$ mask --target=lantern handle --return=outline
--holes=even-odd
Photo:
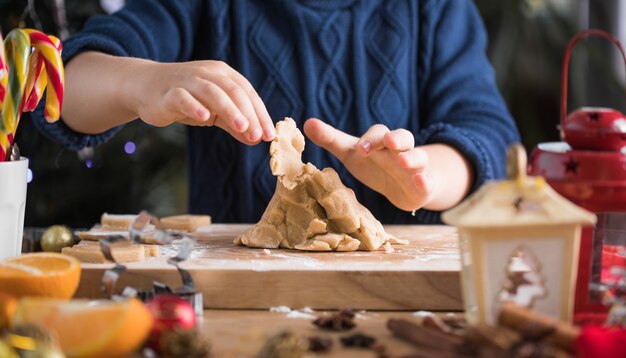
[[[522,180],[526,177],[527,167],[527,157],[525,148],[519,143],[514,144],[510,145],[507,151],[506,167],[506,171],[507,177],[511,180]]]
[[[581,32],[571,39],[567,47],[563,61],[562,70],[562,80],[561,103],[561,128],[563,128],[567,116],[568,76],[568,70],[570,57],[574,47],[580,40],[592,36],[596,36],[604,38],[616,45],[622,55],[626,67],[626,55],[622,46],[621,43],[610,34],[602,30],[594,29],[590,29]]]

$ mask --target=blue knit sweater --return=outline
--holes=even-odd
[[[119,56],[131,56],[165,62],[211,59],[224,61],[244,75],[258,91],[275,122],[286,116],[293,117],[300,127],[306,118],[317,117],[350,134],[360,137],[372,124],[381,123],[392,129],[405,128],[414,133],[417,144],[446,143],[460,150],[474,166],[475,189],[487,180],[504,176],[505,147],[518,139],[518,133],[495,84],[493,71],[485,55],[486,37],[480,18],[471,0],[204,0],[130,0],[125,8],[111,16],[98,16],[90,20],[82,31],[65,42],[63,56],[66,63],[81,51],[96,50]],[[251,147],[241,144],[217,127],[188,127],[189,204],[191,213],[208,213],[218,222],[254,222],[259,219],[275,189],[276,179],[270,174],[267,142]],[[359,200],[383,223],[439,223],[439,213],[422,210],[414,217],[396,208],[384,197],[361,184],[329,153],[308,141],[303,158],[320,168],[329,166],[336,169],[347,186],[353,188]],[[73,149],[96,145],[109,139],[119,128],[97,135],[74,133],[62,122],[46,124],[40,107],[34,116],[35,124],[47,135]]]

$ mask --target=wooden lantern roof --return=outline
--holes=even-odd
[[[507,157],[507,164],[508,180],[487,183],[459,205],[443,213],[442,218],[445,223],[459,227],[484,228],[493,227],[520,226],[563,225],[581,225],[586,226],[595,224],[597,218],[594,214],[575,205],[563,197],[551,188],[542,177],[526,177],[526,154],[524,148],[520,145],[514,145],[509,150]]]

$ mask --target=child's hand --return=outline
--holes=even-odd
[[[408,211],[412,211],[424,207],[431,210],[445,210],[455,205],[467,195],[473,180],[472,166],[464,156],[454,148],[445,144],[431,144],[415,147],[413,135],[408,131],[401,129],[391,131],[383,125],[374,125],[360,138],[349,135],[326,124],[317,119],[309,119],[304,126],[305,133],[313,142],[329,151],[338,158],[355,177],[369,187],[385,196],[398,208]]]
[[[353,176],[369,187],[387,197],[394,205],[403,210],[411,211],[423,207],[432,200],[436,185],[429,163],[429,156],[425,150],[415,146],[414,137],[408,130],[400,129],[391,131],[383,125],[378,124],[373,126],[360,138],[349,135],[330,126],[316,119],[308,119],[304,126],[305,133],[313,142],[329,151],[343,163]]]
[[[270,141],[275,137],[274,125],[262,100],[249,82],[239,73],[223,62],[217,61],[194,61],[183,63],[148,63],[139,70],[137,80],[141,87],[136,95],[134,112],[144,121],[155,126],[163,126],[176,122],[180,122],[191,125],[208,126],[217,126],[225,130],[242,143],[253,145],[261,140]]]

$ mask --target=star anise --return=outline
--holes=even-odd
[[[341,338],[342,345],[346,347],[365,348],[369,348],[373,346],[376,341],[376,338],[361,333],[357,333],[352,335]]]
[[[345,309],[329,316],[325,316],[317,318],[313,323],[317,326],[322,329],[338,331],[353,329],[356,325],[354,322],[354,312],[350,309]]]
[[[332,340],[330,338],[326,337],[318,337],[314,336],[308,338],[309,342],[309,351],[320,353],[327,352],[329,351],[333,344]]]

